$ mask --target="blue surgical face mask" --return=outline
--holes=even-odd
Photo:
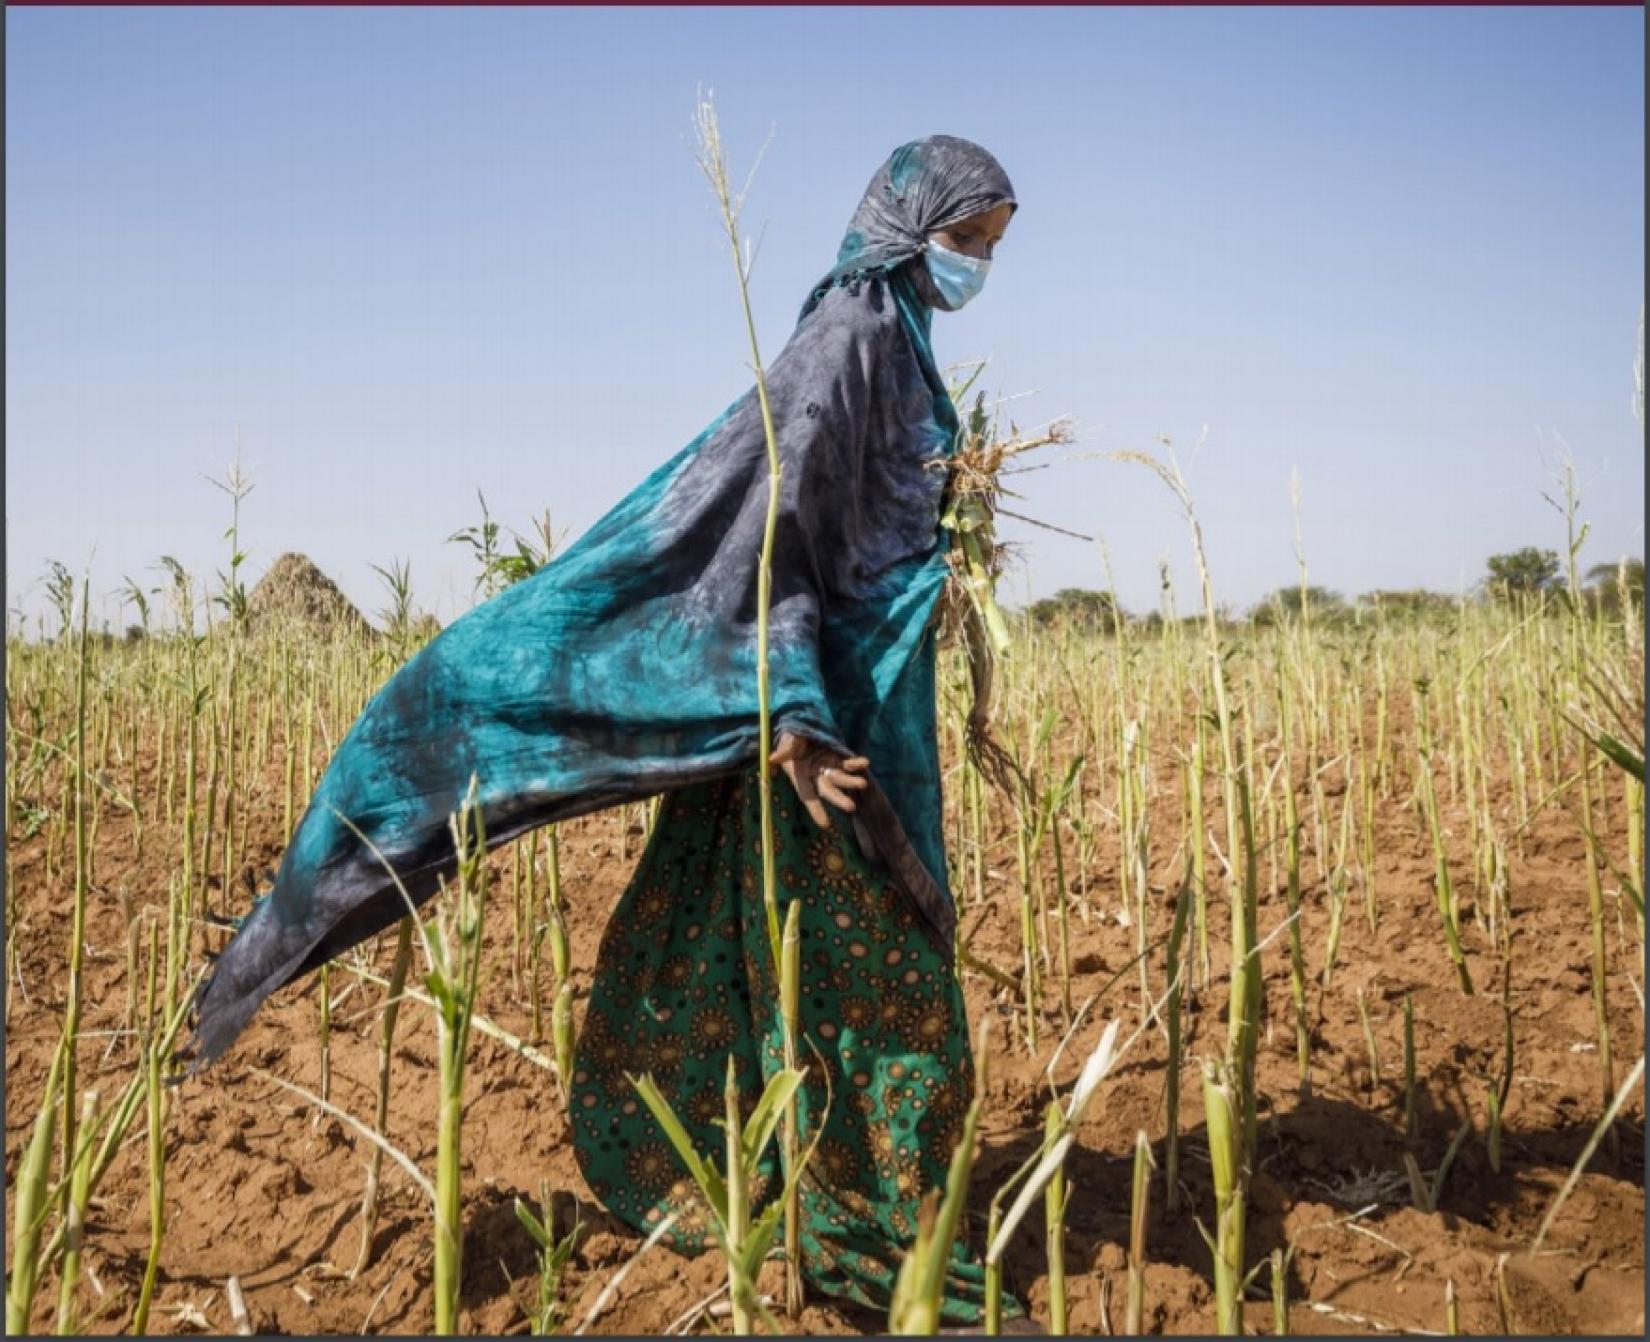
[[[959,309],[979,293],[983,287],[990,264],[989,260],[958,253],[929,240],[925,248],[926,265],[937,289],[952,311]]]

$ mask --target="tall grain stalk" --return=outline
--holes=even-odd
[[[1137,767],[1134,760],[1137,752],[1143,757],[1145,752],[1140,743],[1142,728],[1138,720],[1132,719],[1123,726],[1120,810],[1124,818],[1125,832],[1121,869],[1130,872],[1134,898],[1134,915],[1142,1020],[1150,1019],[1152,1000],[1149,977],[1149,925],[1150,906],[1148,884],[1149,817],[1147,807],[1144,758]]]
[[[1635,881],[1642,883],[1645,869],[1643,847],[1646,821],[1645,788],[1644,782],[1624,773],[1623,783],[1627,830],[1627,870]],[[1645,930],[1641,888],[1640,898],[1634,906],[1638,933],[1641,944],[1644,940]]]
[[[1357,740],[1361,763],[1358,772],[1362,805],[1361,855],[1362,879],[1365,898],[1366,918],[1372,935],[1379,930],[1379,916],[1375,864],[1375,803],[1376,787],[1374,773],[1376,766],[1372,756],[1364,750],[1363,728],[1360,696],[1358,710]]]
[[[1067,1308],[1065,1242],[1065,1219],[1071,1193],[1062,1166],[1056,1169],[1045,1190],[1046,1257],[1048,1268],[1050,1331],[1054,1336],[1067,1333]],[[1058,1140],[1063,1116],[1059,1103],[1051,1100],[1045,1114],[1045,1143]]]
[[[1034,1052],[1038,1045],[1038,1006],[1041,995],[1041,978],[1038,965],[1038,933],[1035,913],[1033,875],[1034,860],[1033,843],[1036,810],[1028,779],[1030,769],[1019,772],[1016,790],[1016,849],[1020,894],[1022,965],[1025,1040],[1029,1051]]]
[[[290,642],[283,638],[281,647],[282,669],[281,677],[283,802],[282,819],[283,847],[290,842],[293,831],[297,756],[294,739],[294,714],[292,693],[291,650]]]
[[[1129,1336],[1144,1335],[1145,1273],[1149,1202],[1150,1172],[1154,1165],[1149,1141],[1144,1131],[1137,1131],[1133,1167],[1128,1258],[1128,1284],[1125,1331]],[[1063,1326],[1055,1326],[1052,1331],[1059,1334],[1065,1331]]]
[[[988,1335],[1000,1335],[1002,1330],[1002,1268],[1000,1260],[993,1260],[988,1256],[984,1266],[983,1279],[985,1298],[984,1332]],[[986,1234],[988,1244],[994,1242],[1001,1231],[1003,1211],[1000,1201],[994,1197],[988,1208]]]
[[[1615,1089],[1607,997],[1607,961],[1602,884],[1598,859],[1591,841],[1584,844],[1592,954],[1592,988],[1598,1046],[1601,1104],[1609,1106]],[[1571,675],[1578,686],[1588,680],[1583,653],[1585,599],[1580,586],[1576,558],[1590,528],[1582,523],[1578,534],[1579,492],[1573,461],[1566,458],[1561,465],[1560,482],[1563,494],[1561,510],[1566,522],[1567,540],[1566,573],[1571,614],[1569,633]],[[1584,754],[1580,780],[1581,826],[1586,837],[1596,832],[1593,820],[1589,759]],[[1612,1128],[1609,1136],[1612,1156],[1619,1154],[1619,1143]]]
[[[511,844],[510,895],[511,921],[510,976],[512,997],[519,1000],[523,995],[523,985],[528,966],[531,932],[523,889],[522,870],[522,849],[530,841],[530,837]]]
[[[1346,904],[1348,897],[1346,870],[1342,867],[1336,867],[1330,873],[1328,881],[1329,923],[1326,932],[1324,962],[1321,979],[1325,992],[1329,989],[1334,969],[1338,959],[1338,953],[1344,922]]]
[[[769,612],[771,600],[771,571],[779,508],[782,468],[748,288],[752,258],[744,254],[738,218],[751,180],[736,196],[732,191],[716,113],[709,95],[699,100],[693,120],[699,147],[698,162],[716,198],[734,267],[755,378],[769,466],[768,504],[758,567],[757,634],[757,671],[759,710],[759,768],[764,900],[772,958],[777,972],[781,959],[781,930],[777,908],[775,858],[772,836],[772,774],[766,762],[772,750],[769,661]],[[761,160],[759,151],[751,176]]]
[[[59,1336],[77,1335],[81,1329],[77,1295],[84,1239],[92,1151],[90,1141],[82,1141],[69,1178],[68,1216],[65,1226],[65,1249],[62,1265],[56,1331]],[[98,1092],[89,1089],[82,1096],[79,1130],[84,1133],[95,1128],[98,1110]]]
[[[186,927],[194,915],[195,867],[195,844],[198,722],[208,691],[200,686],[198,672],[198,652],[204,637],[195,637],[191,629],[185,634],[188,654],[188,675],[186,683],[188,703],[185,758],[182,839],[182,910]],[[193,605],[188,605],[185,610],[192,625]]]
[[[803,1304],[800,1267],[802,1256],[800,1237],[800,1180],[792,1177],[798,1157],[795,1140],[801,1129],[797,1091],[793,1089],[785,1101],[783,1131],[791,1140],[782,1140],[781,1151],[786,1179],[785,1211],[786,1307],[788,1315],[794,1319],[800,1317]],[[788,908],[782,936],[781,1007],[785,1069],[800,1074],[797,1043],[800,1015],[801,900],[792,900]]]
[[[1200,986],[1206,986],[1212,978],[1212,965],[1208,933],[1206,862],[1207,851],[1202,786],[1205,761],[1203,715],[1195,714],[1193,722],[1193,737],[1191,762],[1187,775],[1188,804],[1192,846],[1192,867],[1196,900],[1196,932]]]
[[[1234,1101],[1236,1088],[1231,1082],[1229,1068],[1205,1062],[1203,1081],[1206,1127],[1216,1199],[1214,1235],[1202,1231],[1212,1255],[1216,1300],[1216,1328],[1221,1335],[1236,1336],[1243,1333],[1242,1297],[1244,1237],[1244,1209],[1242,1163],[1242,1115]]]
[[[553,825],[548,828],[546,851],[546,900],[551,948],[552,986],[551,1034],[564,1103],[570,1095],[574,1048],[572,1006],[570,943],[562,897],[559,830]]]
[[[215,669],[209,681],[205,703],[210,716],[210,732],[207,751],[208,767],[207,785],[203,811],[205,826],[201,836],[199,856],[201,907],[205,909],[207,888],[211,879],[217,811],[217,798],[220,774],[222,736],[217,705],[217,674]],[[227,873],[223,885],[227,888]]]
[[[1455,899],[1443,837],[1433,773],[1432,740],[1427,711],[1429,683],[1424,679],[1417,684],[1416,709],[1419,737],[1417,750],[1419,761],[1418,775],[1421,798],[1429,829],[1434,855],[1436,897],[1449,956],[1456,972],[1458,984],[1464,995],[1472,995],[1474,991],[1460,941]]]
[[[530,1034],[534,1044],[543,1040],[543,1019],[541,977],[543,940],[548,933],[548,922],[538,916],[537,896],[539,831],[535,830],[528,836],[525,902],[528,931],[528,963],[530,1022]]]
[[[143,1059],[147,1122],[148,1183],[150,1214],[150,1237],[146,1262],[131,1326],[133,1336],[145,1336],[166,1228],[165,1201],[165,1123],[166,1097],[162,1081],[165,1046],[157,1033],[147,1038]],[[159,958],[156,945],[158,928],[151,922],[150,950],[146,1000],[146,1017],[153,1022],[156,991],[156,975]],[[176,937],[176,919],[169,921],[169,937]]]
[[[1060,836],[1060,818],[1071,796],[1085,758],[1079,753],[1070,763],[1066,777],[1057,793],[1050,799],[1047,822],[1047,832],[1052,841],[1055,866],[1055,905],[1061,991],[1061,1005],[1063,1018],[1068,1028],[1072,1020],[1071,961],[1067,906],[1069,902],[1063,848]]]
[[[984,775],[965,758],[965,776],[968,781],[968,792],[971,839],[968,851],[972,859],[972,875],[973,902],[977,905],[985,900],[986,840],[985,812],[986,808],[986,789]]]
[[[1185,982],[1190,976],[1185,967],[1192,957],[1185,948],[1187,926],[1192,899],[1190,882],[1183,880],[1177,897],[1166,954],[1165,974],[1168,984],[1165,1012],[1168,1033],[1165,1087],[1166,1130],[1164,1167],[1167,1208],[1171,1213],[1179,1209],[1179,1114],[1181,1093],[1182,1049],[1182,1001]]]
[[[1291,1335],[1289,1315],[1288,1273],[1296,1245],[1292,1242],[1287,1249],[1274,1248],[1270,1257],[1270,1278],[1271,1282],[1274,1326],[1274,1336],[1282,1337]]]
[[[63,1075],[64,1045],[60,1042],[53,1058],[31,1136],[15,1175],[14,1230],[11,1238],[12,1268],[7,1287],[7,1335],[16,1336],[27,1334],[39,1276],[47,1256],[37,1253],[41,1228],[49,1210],[50,1168],[57,1102]]]
[[[760,150],[743,187],[736,196],[732,191],[716,113],[710,96],[700,98],[693,119],[699,147],[698,162],[716,198],[734,267],[755,379],[769,465],[769,493],[758,570],[757,619],[757,668],[759,708],[758,767],[761,831],[763,895],[772,962],[782,1001],[799,990],[795,983],[786,983],[786,962],[778,913],[776,855],[772,817],[772,732],[770,698],[769,637],[772,562],[778,519],[782,470],[763,364],[749,296],[749,280],[753,258],[742,245],[738,217],[761,156]],[[791,1318],[799,1317],[804,1299],[799,1255],[801,1203],[794,1183],[786,1193],[786,1303]],[[796,1108],[789,1105],[781,1137],[782,1158],[787,1172],[798,1163],[801,1135],[795,1124]],[[795,1016],[783,1022],[785,1056],[796,1058]]]
[[[1136,865],[1134,847],[1137,838],[1136,803],[1132,764],[1139,733],[1139,721],[1129,718],[1119,695],[1117,732],[1117,809],[1120,850],[1118,865],[1118,888],[1120,919],[1125,915],[1136,925],[1136,952],[1140,950],[1144,936],[1144,928],[1139,926],[1141,898],[1134,896]],[[1147,996],[1147,980],[1142,976],[1141,985],[1142,999]]]
[[[1290,692],[1286,675],[1279,675],[1279,688],[1281,752],[1281,788],[1284,801],[1286,868],[1286,907],[1290,918],[1289,941],[1291,993],[1294,1010],[1297,1051],[1298,1084],[1303,1095],[1310,1092],[1310,1040],[1306,1000],[1306,976],[1302,934],[1299,915],[1301,903],[1300,852],[1300,829],[1290,751],[1291,731]],[[1325,987],[1328,980],[1329,960],[1326,956]]]
[[[122,1029],[129,1033],[135,1033],[138,983],[138,941],[141,925],[134,908],[129,887],[123,884],[120,891],[120,902],[122,918],[126,928],[125,943],[126,958],[125,971],[125,1005]]]
[[[398,922],[396,946],[388,984],[381,1028],[374,1125],[373,1132],[382,1140],[387,1133],[393,1041],[407,975],[411,963],[414,917],[410,912]],[[377,1220],[379,1185],[382,1171],[383,1145],[372,1143],[361,1213],[361,1239],[356,1261],[348,1274],[353,1280],[370,1264],[373,1237]]]
[[[428,943],[435,962],[426,984],[437,1004],[438,1062],[440,1086],[435,1214],[434,1292],[436,1331],[443,1336],[457,1332],[462,1266],[461,1158],[464,1079],[469,1035],[477,998],[487,884],[484,822],[477,803],[478,781],[473,774],[465,797],[450,823],[458,858],[455,895],[450,909],[443,908],[438,915],[439,936]]]
[[[651,1074],[627,1077],[660,1126],[690,1174],[711,1213],[712,1228],[727,1260],[734,1332],[744,1336],[752,1332],[753,1316],[759,1314],[774,1333],[783,1331],[764,1306],[755,1286],[757,1274],[779,1229],[782,1210],[790,1202],[790,1188],[798,1183],[824,1128],[823,1121],[816,1126],[813,1142],[788,1171],[780,1195],[758,1214],[752,1212],[751,1191],[762,1157],[780,1122],[783,1109],[804,1078],[800,1071],[784,1068],[774,1070],[748,1118],[741,1119],[736,1057],[729,1055],[723,1091],[726,1171],[718,1172],[714,1158],[701,1155],[670,1104],[659,1091]]]
[[[724,1121],[727,1175],[726,1193],[727,1201],[724,1224],[730,1262],[738,1260],[750,1240],[752,1219],[750,1184],[753,1173],[744,1160],[742,1148],[742,1128],[736,1072],[736,1059],[729,1055],[724,1086]],[[734,1274],[730,1281],[730,1300],[734,1333],[743,1336],[752,1334],[753,1291],[747,1279]]]
[[[1217,1202],[1217,1293],[1223,1272],[1232,1274],[1217,1320],[1222,1332],[1241,1332],[1241,1290],[1246,1198],[1256,1127],[1255,1063],[1262,998],[1257,929],[1257,862],[1248,762],[1239,756],[1211,576],[1192,498],[1166,436],[1167,460],[1134,451],[1105,453],[1107,459],[1136,463],[1151,469],[1176,497],[1189,527],[1202,590],[1209,681],[1215,705],[1223,772],[1222,786],[1227,822],[1227,851],[1234,869],[1229,877],[1232,940],[1226,1072],[1219,1087],[1205,1076],[1206,1104],[1216,1094],[1229,1108],[1236,1145],[1223,1152],[1229,1176],[1225,1198]]]
[[[237,777],[237,746],[241,733],[238,729],[239,681],[242,641],[237,637],[231,646],[226,715],[224,803],[223,811],[222,912],[227,915],[232,876],[236,870],[235,832]]]
[[[87,1201],[95,1198],[102,1180],[125,1144],[140,1103],[150,1091],[147,1068],[137,1068],[128,1080],[119,1101],[105,1110],[99,1125],[101,1133],[82,1133],[79,1141],[84,1144],[96,1143],[87,1178]],[[67,1248],[67,1224],[60,1220],[45,1248],[38,1254],[38,1267],[43,1272],[57,1261]],[[158,1046],[163,1057],[170,1057],[173,1045],[187,1015],[187,997],[165,1021]],[[34,1225],[35,1234],[42,1228],[43,1212]],[[190,986],[190,992],[204,974],[204,970]],[[54,1061],[54,1086],[58,1064]]]
[[[68,1177],[74,1168],[77,1066],[76,1061],[82,1006],[84,953],[86,933],[86,906],[90,883],[86,820],[86,707],[89,664],[89,574],[82,578],[80,631],[76,673],[76,745],[73,784],[75,863],[68,981],[63,1030],[63,1096],[62,1165],[64,1183],[60,1213],[67,1224],[70,1192]]]
[[[315,688],[312,677],[311,685],[306,693],[300,752],[300,763],[303,799],[307,802],[312,795],[314,783],[314,726],[319,707],[316,701]]]
[[[1372,1092],[1381,1085],[1381,1071],[1379,1053],[1372,1023],[1368,1010],[1364,986],[1360,985],[1355,990],[1355,1001],[1370,1063],[1371,1081]]]

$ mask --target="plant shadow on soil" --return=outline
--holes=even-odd
[[[1534,1131],[1504,1130],[1500,1172],[1491,1169],[1484,1141],[1481,1101],[1469,1110],[1458,1092],[1447,1109],[1417,1091],[1418,1138],[1412,1147],[1405,1140],[1400,1099],[1378,1108],[1321,1092],[1292,1098],[1289,1109],[1267,1113],[1265,1095],[1257,1125],[1257,1171],[1252,1182],[1245,1250],[1247,1268],[1290,1246],[1285,1222],[1299,1204],[1329,1204],[1348,1217],[1377,1202],[1377,1212],[1411,1206],[1403,1153],[1413,1151],[1429,1184],[1466,1111],[1475,1114],[1475,1127],[1456,1154],[1436,1209],[1444,1231],[1454,1233],[1474,1227],[1527,1246],[1552,1198],[1593,1132],[1589,1122]],[[1092,1271],[1107,1247],[1126,1247],[1129,1236],[1133,1154],[1111,1154],[1086,1147],[1078,1141],[1064,1168],[1071,1193],[1066,1220],[1067,1275]],[[1211,1254],[1198,1226],[1213,1226],[1214,1188],[1207,1160],[1207,1128],[1201,1122],[1180,1133],[1180,1206],[1166,1210],[1161,1171],[1152,1175],[1148,1214],[1147,1261],[1180,1266],[1199,1277],[1213,1301]],[[983,1229],[995,1190],[1042,1147],[1042,1135],[1023,1123],[1020,1136],[981,1150],[967,1210],[969,1224]],[[1004,1254],[1004,1287],[1024,1293],[1047,1274],[1044,1201],[1039,1197]],[[1631,1126],[1617,1123],[1623,1137],[1619,1162],[1600,1149],[1588,1169],[1643,1185],[1643,1144],[1631,1140]],[[1345,1171],[1392,1172],[1401,1182],[1356,1198],[1345,1181],[1332,1185],[1330,1178]],[[1249,1288],[1252,1300],[1269,1297],[1270,1277],[1263,1269]],[[1290,1298],[1302,1299],[1298,1257],[1289,1272]],[[1391,1264],[1364,1274],[1390,1276]],[[1363,1278],[1342,1275],[1341,1285],[1352,1286]],[[1334,1152],[1334,1168],[1325,1166],[1323,1152]]]

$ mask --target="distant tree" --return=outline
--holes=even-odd
[[[1304,593],[1298,584],[1278,589],[1264,598],[1251,609],[1250,618],[1256,625],[1270,625],[1275,623],[1280,609],[1288,617],[1298,617],[1304,608],[1309,609],[1312,618],[1333,617],[1345,612],[1346,604],[1342,594],[1320,586],[1308,586]]]
[[[1487,560],[1488,572],[1485,585],[1496,595],[1520,597],[1535,595],[1552,587],[1558,578],[1559,562],[1555,551],[1533,547],[1525,547],[1517,551],[1492,556]]]
[[[1588,570],[1584,590],[1591,599],[1596,600],[1603,609],[1614,612],[1620,609],[1624,581],[1628,594],[1636,605],[1642,608],[1645,594],[1645,565],[1642,558],[1629,558],[1617,563],[1597,564]]]
[[[1357,600],[1360,606],[1372,611],[1377,605],[1385,614],[1411,617],[1422,617],[1448,614],[1455,609],[1456,601],[1450,595],[1421,588],[1409,589],[1380,589],[1362,594]]]
[[[1119,614],[1110,593],[1090,589],[1066,588],[1058,591],[1051,597],[1032,603],[1027,609],[1028,616],[1036,623],[1048,625],[1062,618],[1071,623],[1103,633],[1116,632]]]

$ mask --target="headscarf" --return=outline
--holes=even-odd
[[[1013,188],[1003,168],[989,152],[973,142],[953,136],[935,135],[912,141],[896,149],[872,177],[842,239],[835,265],[814,287],[801,312],[805,317],[829,288],[891,271],[927,249],[927,233],[1008,202],[1017,209]],[[920,292],[924,291],[923,276],[915,276]]]
[[[753,387],[542,569],[457,618],[387,680],[339,743],[282,858],[272,886],[243,919],[196,998],[193,1071],[222,1053],[271,993],[394,923],[457,869],[449,821],[472,781],[489,849],[551,823],[753,767],[761,749],[757,692],[757,571],[769,506],[769,467],[761,406]],[[819,287],[765,377],[782,469],[768,613],[771,726],[871,760],[870,785],[857,796],[853,831],[913,904],[949,964],[957,925],[945,863],[936,722],[933,611],[949,571],[941,512],[945,460],[956,447],[959,421],[928,342],[931,310],[900,263],[916,253],[921,230],[1004,199],[1008,182],[982,149],[939,136],[898,150],[871,185],[832,276],[858,279]]]

